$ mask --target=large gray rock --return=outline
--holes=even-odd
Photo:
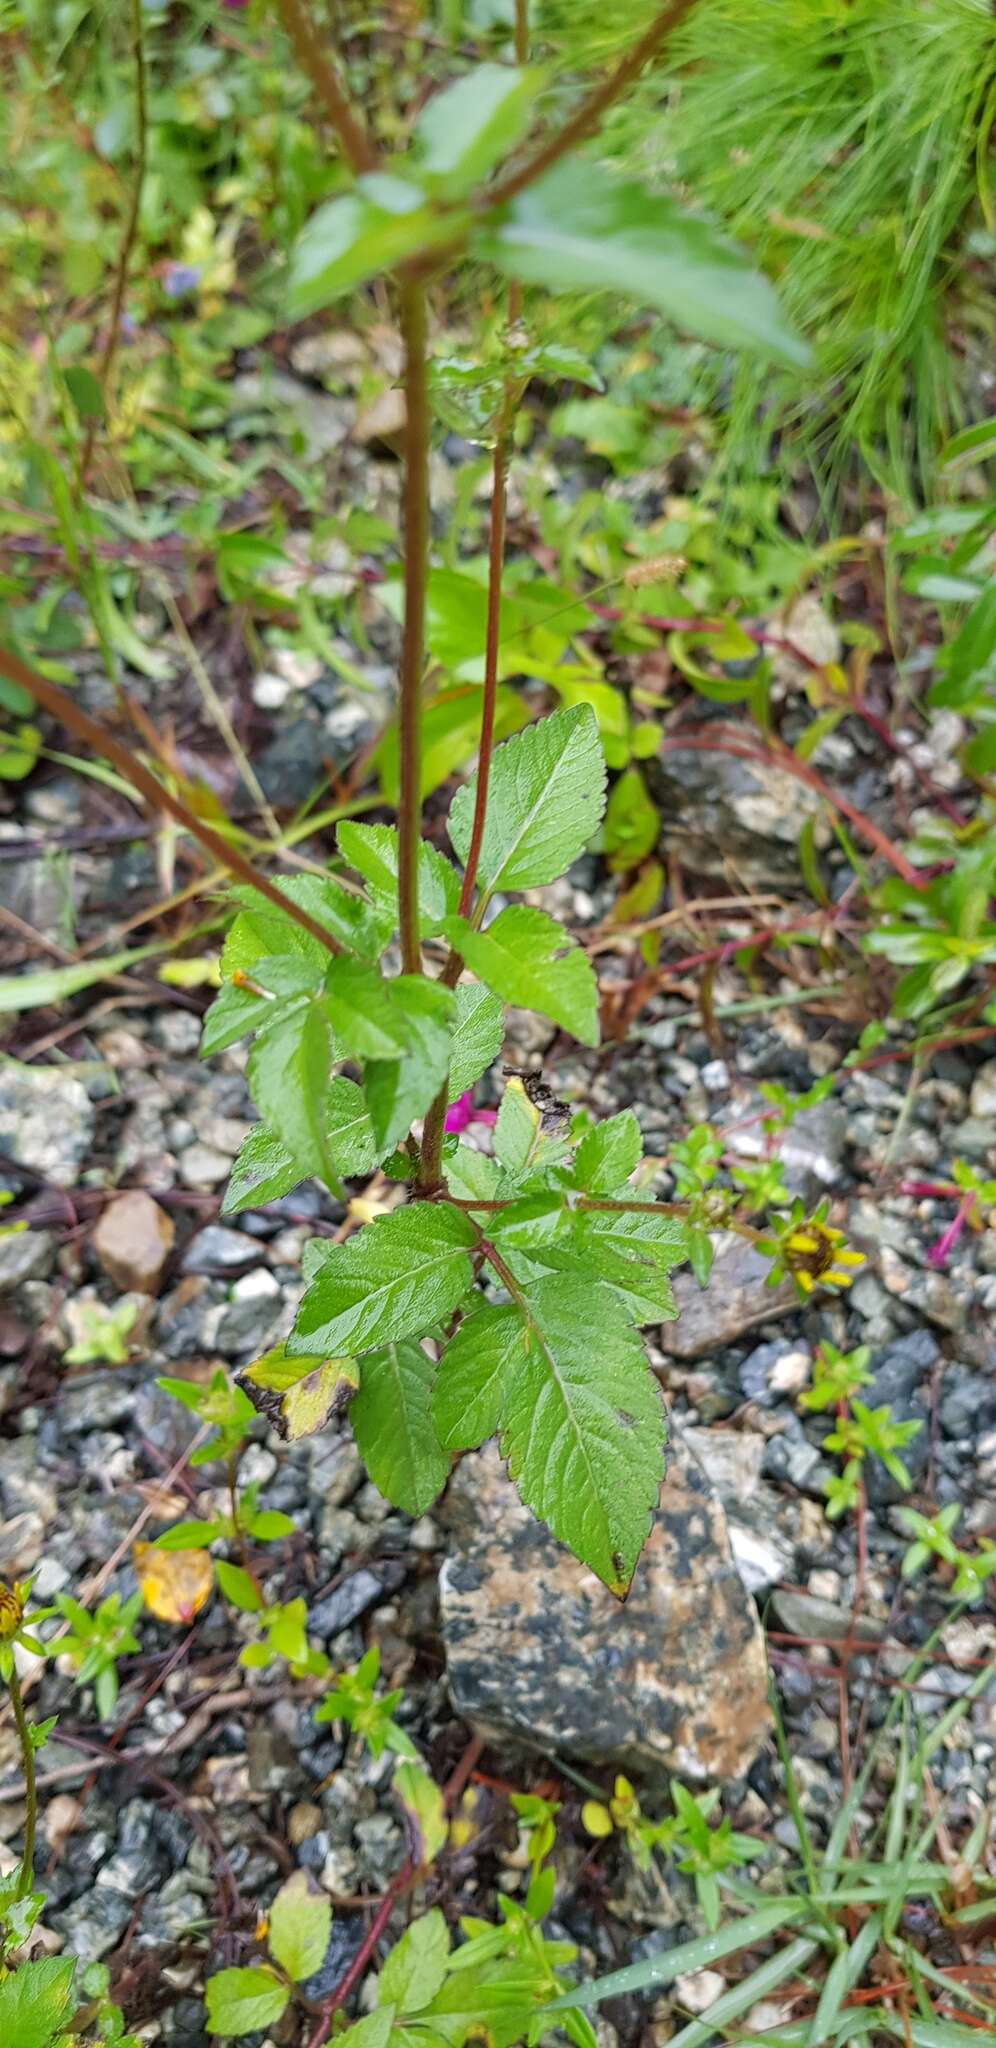
[[[754,761],[718,752],[680,748],[646,763],[648,787],[662,814],[662,845],[679,850],[684,868],[697,874],[728,880],[731,864],[743,881],[759,887],[799,880],[798,846],[800,829],[806,817],[814,817],[817,847],[828,845],[831,833],[823,817],[821,799],[784,768],[765,760]],[[731,737],[743,729],[730,721]]]
[[[731,1233],[716,1233],[714,1265],[706,1288],[702,1290],[689,1269],[676,1274],[673,1287],[679,1318],[662,1325],[657,1337],[662,1349],[676,1359],[691,1360],[724,1347],[758,1324],[774,1321],[798,1307],[798,1298],[790,1281],[771,1289],[765,1283],[771,1264],[750,1243]]]
[[[42,1177],[62,1186],[75,1186],[93,1139],[95,1112],[82,1082],[58,1067],[26,1066],[12,1059],[0,1060],[0,1151]]]
[[[730,1780],[746,1771],[769,1730],[765,1655],[758,1615],[732,1561],[723,1509],[700,1465],[675,1433],[655,1521],[626,1602],[621,1605],[521,1504],[493,1445],[458,1468],[445,1503],[455,1546],[439,1578],[448,1679],[456,1710],[487,1737],[660,1776],[671,1771],[694,1782]]]

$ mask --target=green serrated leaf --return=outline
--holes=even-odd
[[[367,825],[345,820],[338,828],[339,849],[344,859],[363,877],[375,899],[384,904],[396,925],[398,908],[398,835],[395,827],[384,825]],[[456,912],[460,887],[458,874],[449,861],[422,839],[419,843],[418,866],[420,932],[423,939],[438,934],[446,916]]]
[[[421,111],[412,135],[420,176],[428,187],[452,198],[464,195],[519,141],[528,121],[531,107],[543,77],[539,72],[493,63],[481,63],[436,94]]]
[[[439,983],[417,975],[401,976],[386,984],[396,1025],[404,1037],[404,1056],[391,1061],[368,1061],[365,1070],[365,1088],[378,1159],[382,1157],[407,1134],[414,1119],[425,1113],[446,1079],[450,1058],[450,1030],[455,997]]]
[[[7,2048],[49,2048],[55,2034],[69,2023],[75,2004],[73,1988],[75,1957],[43,1957],[25,1962],[0,1983],[0,2038]]]
[[[500,1102],[494,1136],[494,1156],[503,1170],[513,1179],[519,1179],[526,1171],[531,1162],[539,1136],[540,1114],[530,1101],[520,1081],[514,1075],[508,1081]]]
[[[377,970],[357,960],[340,959],[333,962],[326,979],[324,1003],[329,1019],[351,1057],[362,1059],[399,1059],[406,1046],[406,1031],[390,995],[391,986]]]
[[[282,1141],[269,1126],[261,1123],[249,1132],[236,1157],[222,1207],[222,1214],[231,1214],[251,1206],[260,1207],[292,1191],[305,1175]],[[326,1134],[328,1150],[336,1173],[346,1178],[361,1177],[371,1172],[378,1161],[371,1123],[361,1088],[344,1076],[335,1076],[328,1089]]]
[[[720,346],[746,350],[794,367],[809,365],[810,351],[786,321],[770,283],[721,232],[668,197],[630,181],[619,181],[590,157],[565,157],[553,170],[518,194],[493,222],[485,221],[471,240],[474,251],[505,274],[542,285],[545,291],[608,289],[663,312],[679,329]]]
[[[504,1036],[504,1019],[501,1001],[476,982],[460,982],[454,992],[453,1025],[449,1056],[448,1099],[451,1103],[468,1090],[491,1066],[501,1052]]]
[[[517,1299],[529,1340],[525,1361],[509,1387],[502,1412],[501,1446],[524,1503],[620,1597],[626,1592],[649,1528],[663,1474],[664,1410],[638,1335],[621,1320],[615,1294],[600,1281],[583,1286],[574,1276],[549,1275],[523,1290]]]
[[[359,1369],[350,1357],[290,1356],[283,1342],[237,1373],[236,1381],[258,1411],[263,1414],[287,1443],[316,1433],[335,1415],[347,1407],[359,1387]],[[263,1533],[256,1527],[252,1533]]]
[[[432,2000],[446,1976],[450,1949],[449,1932],[442,1912],[436,1907],[415,1920],[390,1952],[380,1972],[377,1989],[378,2005],[390,2004],[406,2015],[418,2013]]]
[[[296,322],[325,307],[364,280],[460,235],[461,217],[432,207],[418,186],[388,171],[362,176],[354,191],[324,203],[311,217],[292,248],[285,308],[287,318]]]
[[[394,2007],[384,2006],[354,2023],[335,2037],[336,2048],[386,2048],[394,2022]]]
[[[525,1362],[530,1339],[520,1311],[514,1304],[481,1303],[466,1315],[439,1360],[433,1394],[433,1414],[439,1438],[449,1451],[476,1448],[497,1432],[508,1385]]]
[[[287,1348],[291,1354],[355,1355],[426,1331],[456,1308],[472,1282],[469,1254],[478,1235],[464,1214],[450,1207],[421,1203],[373,1220],[358,1234],[337,1247],[319,1239],[311,1260],[312,1282],[303,1298]]]
[[[479,879],[486,890],[517,890],[546,884],[560,877],[583,850],[599,823],[605,804],[605,764],[595,716],[589,704],[581,704],[533,723],[495,749],[491,764],[488,807],[479,864]],[[476,795],[476,775],[455,795],[447,827],[454,847],[464,862],[469,848]]]
[[[626,1109],[600,1123],[583,1137],[576,1152],[573,1177],[575,1185],[594,1195],[611,1195],[623,1186],[642,1159],[643,1147],[639,1125],[632,1110]]]
[[[418,1343],[408,1340],[363,1355],[360,1389],[349,1410],[356,1443],[373,1484],[394,1505],[416,1517],[424,1513],[443,1488],[449,1473],[449,1456],[440,1443],[433,1417],[431,1397],[435,1366]]]
[[[281,893],[328,931],[346,950],[372,962],[378,959],[392,927],[384,908],[368,904],[333,877],[307,873],[280,880]],[[231,898],[241,910],[229,932],[222,955],[221,973],[227,979],[238,969],[251,973],[258,959],[290,953],[312,959],[326,968],[330,960],[325,947],[252,887],[239,885],[230,892]]]
[[[267,1945],[274,1959],[296,1984],[317,1973],[324,1962],[331,1932],[332,1908],[328,1897],[317,1889],[304,1870],[298,1870],[282,1885],[273,1902],[268,1915]]]
[[[238,1968],[225,1970],[208,1979],[205,1988],[208,2032],[224,2036],[238,2036],[266,2028],[280,2018],[290,1998],[290,1989],[265,1968]]]
[[[282,1141],[299,1168],[299,1176],[316,1175],[336,1190],[337,1176],[329,1145],[326,1113],[333,1049],[328,1023],[317,1003],[308,1003],[302,1008],[287,1014],[256,1038],[248,1063],[247,1078],[250,1091],[263,1119],[280,1130]]]
[[[596,1046],[599,1040],[597,983],[591,963],[570,935],[542,911],[525,905],[514,905],[502,911],[486,931],[476,931],[462,918],[448,918],[444,932],[475,974],[504,1001],[542,1013],[588,1046]]]

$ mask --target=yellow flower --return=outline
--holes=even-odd
[[[0,1640],[9,1640],[17,1635],[24,1619],[25,1601],[25,1588],[17,1583],[10,1586],[0,1580]]]
[[[793,1231],[786,1240],[783,1250],[784,1263],[805,1295],[811,1293],[818,1284],[844,1289],[852,1284],[855,1274],[847,1269],[859,1267],[864,1261],[864,1256],[848,1247],[843,1232],[817,1220],[810,1220],[807,1224]]]

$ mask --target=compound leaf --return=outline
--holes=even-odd
[[[396,926],[398,910],[398,835],[395,826],[371,825],[345,821],[338,828],[339,849],[344,859],[362,876],[375,900],[386,908]],[[437,935],[446,916],[456,912],[460,889],[459,878],[451,863],[425,840],[419,842],[418,867],[420,932],[423,938]]]
[[[448,1099],[451,1103],[467,1091],[491,1066],[501,1051],[504,1035],[504,1021],[501,1001],[478,983],[461,981],[454,992],[453,1029],[449,1055]]]
[[[514,905],[502,911],[486,931],[476,931],[460,917],[447,919],[444,932],[476,975],[505,1001],[542,1013],[588,1046],[598,1044],[597,982],[590,962],[575,942],[546,912],[524,905]]]
[[[380,1492],[397,1507],[414,1516],[421,1516],[440,1492],[449,1474],[449,1458],[439,1441],[432,1414],[431,1397],[435,1366],[417,1342],[408,1340],[366,1354],[363,1359],[360,1388],[349,1410],[354,1436],[369,1475]]]
[[[425,1332],[456,1308],[472,1282],[469,1254],[477,1234],[465,1215],[451,1207],[419,1203],[378,1218],[342,1244],[334,1247],[321,1240],[309,1260],[310,1281],[287,1346],[289,1353],[338,1356],[360,1353]]]
[[[626,1109],[601,1122],[585,1134],[577,1149],[574,1165],[574,1181],[577,1186],[594,1195],[609,1195],[624,1185],[642,1158],[643,1148],[639,1125],[632,1110]]]
[[[649,1527],[663,1473],[664,1411],[638,1335],[620,1316],[615,1293],[599,1281],[583,1286],[572,1276],[550,1275],[534,1283],[517,1298],[528,1339],[525,1358],[508,1385],[502,1413],[501,1448],[524,1502],[619,1597],[625,1594]]]
[[[433,1394],[433,1415],[440,1440],[451,1451],[477,1447],[497,1432],[510,1379],[525,1360],[530,1338],[519,1309],[513,1304],[494,1304],[483,1302],[464,1318],[439,1360]]]

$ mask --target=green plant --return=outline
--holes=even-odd
[[[901,1570],[904,1579],[913,1578],[932,1557],[951,1574],[950,1591],[953,1598],[960,1601],[973,1602],[983,1596],[987,1580],[996,1572],[996,1546],[983,1544],[974,1551],[963,1550],[955,1542],[952,1533],[961,1516],[961,1509],[955,1502],[941,1509],[934,1517],[926,1517],[907,1507],[900,1507],[899,1516],[905,1530],[913,1539],[903,1558]]]
[[[71,1365],[84,1365],[96,1363],[119,1365],[127,1362],[130,1351],[129,1335],[135,1324],[138,1312],[136,1303],[126,1299],[111,1309],[105,1309],[98,1303],[81,1303],[79,1307],[80,1336],[63,1353],[63,1363]]]
[[[714,1827],[709,1822],[720,1796],[718,1788],[697,1796],[672,1778],[670,1789],[674,1815],[654,1822],[644,1815],[632,1784],[622,1775],[616,1777],[613,1793],[606,1803],[590,1798],[582,1808],[582,1821],[588,1833],[598,1839],[616,1832],[625,1839],[640,1868],[648,1869],[654,1850],[673,1860],[678,1870],[693,1877],[698,1904],[708,1927],[714,1931],[719,1925],[721,1903],[719,1881],[720,1874],[757,1858],[761,1845],[752,1837],[735,1832],[725,1815]]]
[[[106,1721],[113,1714],[119,1687],[117,1664],[121,1657],[138,1652],[140,1646],[133,1629],[142,1608],[142,1596],[138,1592],[125,1600],[117,1592],[107,1595],[92,1613],[65,1592],[56,1596],[56,1608],[69,1628],[58,1640],[59,1653],[69,1658],[75,1669],[76,1682],[81,1687],[92,1684],[99,1718]]]
[[[327,1951],[332,1919],[332,1903],[314,1887],[305,1872],[295,1872],[280,1889],[258,1934],[266,1943],[267,1959],[258,1965],[223,1970],[208,1979],[206,1993],[208,2030],[231,2038],[271,2027],[281,2018],[298,1985],[321,1969]]]
[[[315,1721],[320,1724],[343,1721],[366,1745],[375,1760],[387,1749],[404,1758],[415,1759],[416,1752],[410,1738],[394,1719],[394,1710],[403,1696],[400,1689],[381,1695],[375,1690],[380,1670],[380,1648],[375,1644],[365,1654],[353,1671],[340,1674],[330,1692],[325,1695],[315,1712]]]

